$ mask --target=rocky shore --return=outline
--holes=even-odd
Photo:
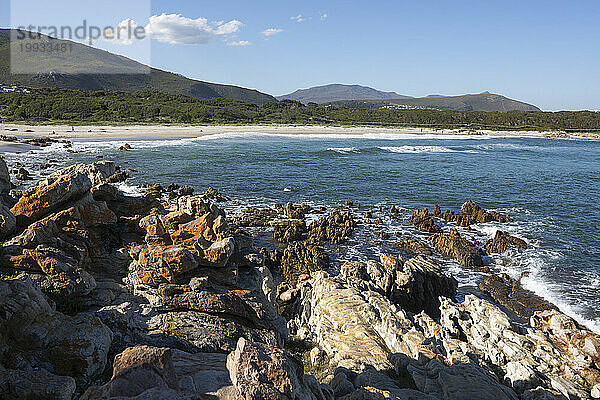
[[[118,190],[116,184],[127,179],[127,172],[110,162],[74,165],[53,173],[27,190],[15,190],[8,167],[0,157],[0,399],[295,399],[299,400],[420,399],[456,400],[495,399],[600,399],[600,338],[510,277],[490,273],[486,255],[526,249],[527,242],[500,229],[486,244],[462,236],[460,229],[490,221],[506,224],[510,217],[467,202],[460,211],[416,210],[409,221],[429,239],[399,238],[390,253],[365,262],[337,262],[334,255],[340,245],[352,238],[361,225],[380,226],[376,218],[350,202],[334,210],[314,209],[306,205],[290,204],[230,213],[223,204],[230,199],[212,188],[197,196],[190,187],[150,185],[143,196],[129,196]],[[488,274],[480,286],[481,296],[469,295],[457,302],[457,282],[438,262],[439,256],[453,259],[466,269]],[[393,218],[401,218],[396,207],[386,211]],[[379,237],[390,239],[390,234],[379,228]]]

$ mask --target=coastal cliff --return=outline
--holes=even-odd
[[[487,244],[473,243],[456,229],[484,222],[508,223],[509,217],[466,202],[461,211],[419,210],[410,219],[417,229],[430,235],[427,242],[400,237],[393,252],[365,262],[336,263],[333,256],[339,245],[350,239],[361,224],[377,226],[377,221],[350,201],[334,210],[315,210],[308,205],[289,204],[229,213],[223,204],[229,199],[212,188],[199,196],[189,187],[151,185],[142,196],[127,195],[116,187],[129,173],[108,161],[75,165],[59,170],[25,191],[12,190],[9,170],[0,158],[0,235],[3,241],[0,262],[0,398],[13,399],[349,399],[600,399],[600,338],[509,277],[487,273],[485,255],[528,246],[522,239],[500,230]],[[438,263],[439,256],[455,259],[468,271],[488,274],[480,286],[481,294],[457,298],[458,283]],[[396,208],[385,211],[397,218]]]

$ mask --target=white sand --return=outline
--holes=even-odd
[[[197,137],[215,134],[232,133],[257,132],[268,134],[364,134],[368,133],[397,134],[418,134],[425,133],[429,134],[460,135],[483,135],[511,137],[531,137],[564,138],[595,140],[600,139],[600,134],[580,133],[576,134],[556,132],[508,131],[475,130],[477,131],[421,128],[395,128],[361,127],[311,126],[277,125],[256,125],[244,126],[240,125],[210,126],[164,125],[84,126],[42,125],[30,125],[0,124],[0,135],[27,137],[48,137],[57,139],[82,138],[177,137]]]

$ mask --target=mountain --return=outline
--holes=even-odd
[[[24,66],[34,62],[29,73],[12,75],[10,69],[11,46],[20,46],[21,42],[10,41],[11,36],[16,34],[17,30],[0,29],[0,84],[17,85],[32,87],[51,87],[68,89],[120,91],[134,92],[141,91],[155,91],[204,99],[211,98],[231,98],[257,104],[277,101],[274,97],[255,90],[234,86],[211,83],[190,79],[180,75],[148,67],[126,57],[113,54],[109,52],[74,42],[56,39],[44,36],[34,42],[58,45],[67,44],[71,49],[67,59],[62,52],[36,53],[35,57],[14,60]],[[13,54],[24,54],[16,50]]]
[[[340,106],[350,108],[361,108],[365,109],[388,108],[429,109],[459,111],[476,111],[495,112],[518,111],[541,111],[539,108],[533,105],[508,98],[504,96],[495,94],[477,94],[472,95],[432,97],[401,99],[362,101],[349,100],[333,102],[326,104]]]
[[[406,99],[411,98],[394,92],[384,92],[368,87],[356,85],[330,84],[329,85],[314,87],[307,89],[301,89],[289,94],[277,97],[278,100],[286,99],[299,101],[305,104],[312,102],[320,104],[343,100],[378,100],[401,99]]]
[[[420,108],[429,108],[441,110],[472,111],[498,112],[515,111],[542,111],[537,107],[530,104],[508,98],[497,94],[484,93],[480,94],[432,98],[419,98],[396,100],[390,100],[389,103],[393,105],[399,105]]]

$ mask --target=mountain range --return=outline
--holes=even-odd
[[[299,101],[303,103],[334,104],[341,106],[360,108],[430,108],[443,110],[480,111],[540,111],[536,106],[487,92],[477,95],[451,96],[432,95],[422,98],[415,98],[393,92],[380,91],[366,86],[334,84],[302,89],[286,95],[275,97],[255,90],[229,85],[211,83],[187,78],[181,75],[149,67],[131,59],[79,43],[57,39],[42,35],[41,39],[35,39],[37,44],[70,45],[70,50],[67,55],[60,52],[36,53],[34,57],[21,59],[17,57],[26,57],[22,51],[11,52],[11,48],[21,45],[23,42],[11,41],[11,37],[20,31],[0,28],[0,84],[40,88],[45,87],[96,91],[100,90],[129,92],[154,91],[203,99],[220,98],[229,98],[260,105],[269,102],[286,99]],[[11,55],[16,58],[12,61],[31,68],[31,72],[15,75],[11,74]]]
[[[210,83],[187,78],[180,75],[148,67],[128,58],[78,43],[56,39],[45,36],[35,41],[40,43],[67,44],[71,45],[67,60],[61,52],[37,53],[35,57],[29,57],[28,60],[35,60],[37,70],[44,72],[12,75],[10,69],[11,47],[21,44],[10,40],[12,34],[16,34],[16,30],[0,29],[0,84],[19,85],[36,88],[43,87],[51,87],[68,89],[122,91],[130,92],[145,91],[156,91],[204,99],[213,98],[231,98],[257,104],[277,101],[274,97],[258,91],[235,86]],[[21,54],[20,50],[12,53]],[[117,71],[126,73],[113,73]]]
[[[479,94],[455,96],[431,95],[421,98],[415,98],[393,92],[384,92],[369,87],[353,85],[334,84],[299,90],[289,94],[277,97],[278,100],[295,100],[306,104],[312,102],[319,104],[330,104],[355,108],[379,108],[384,107],[429,108],[443,110],[472,111],[541,111],[536,106],[508,98],[504,96],[487,92]]]

